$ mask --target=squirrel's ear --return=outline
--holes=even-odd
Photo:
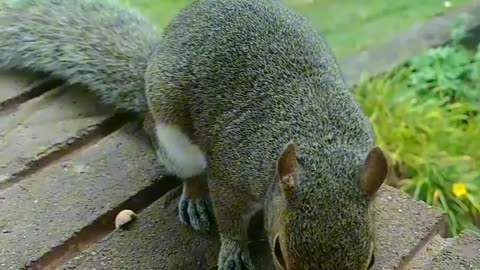
[[[282,190],[284,194],[288,194],[292,192],[295,186],[296,174],[298,169],[297,154],[295,145],[291,140],[284,148],[278,160],[277,165],[277,173],[279,177],[279,183]]]
[[[388,172],[388,165],[387,160],[382,150],[378,147],[373,147],[370,151],[367,157],[361,172],[360,179],[360,186],[363,191],[371,198],[375,195],[378,190],[385,180]]]

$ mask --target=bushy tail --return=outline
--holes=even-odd
[[[148,61],[160,37],[150,22],[136,11],[125,8],[113,1],[101,0],[0,0],[0,70],[17,69],[48,73],[71,84],[82,84],[87,86],[106,104],[114,105],[117,109],[136,112],[147,111],[147,106],[144,91],[144,76]]]

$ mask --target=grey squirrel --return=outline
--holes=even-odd
[[[305,269],[367,270],[374,264],[374,236],[372,202],[388,171],[387,161],[381,149],[375,145],[372,127],[342,76],[335,58],[323,37],[302,17],[277,0],[196,0],[180,12],[160,34],[151,24],[138,13],[111,1],[99,0],[7,0],[0,9],[0,70],[17,68],[45,72],[74,84],[84,84],[104,102],[113,105],[119,110],[135,112],[152,122],[159,160],[169,172],[183,179],[183,192],[179,207],[179,220],[198,231],[208,231],[213,221],[217,223],[221,241],[218,263],[218,270],[253,269],[246,242],[246,224],[253,213],[260,208],[265,209],[265,225],[277,269],[292,270]]]

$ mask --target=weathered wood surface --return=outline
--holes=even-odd
[[[403,269],[408,270],[476,270],[480,269],[480,234],[472,231],[464,231],[462,234],[455,238],[443,239],[438,236],[428,243],[408,265]]]
[[[136,269],[210,269],[215,267],[219,244],[216,235],[207,236],[192,232],[180,224],[176,216],[176,208],[179,192],[176,192],[171,200],[160,199],[141,213],[139,222],[128,231],[114,233],[96,245],[87,253],[72,260],[64,269],[131,269],[135,265]],[[378,217],[376,225],[378,242],[376,255],[377,269],[393,269],[411,259],[415,250],[423,245],[443,227],[443,216],[440,211],[427,207],[424,203],[413,201],[407,194],[401,194],[394,188],[385,186],[380,193],[376,203],[376,210]],[[273,269],[270,261],[268,245],[264,238],[258,237],[252,239],[251,248],[258,269]]]
[[[0,73],[0,214],[0,269],[133,269],[209,269],[215,266],[219,243],[215,234],[205,235],[193,232],[179,224],[176,214],[178,190],[167,197],[163,195],[179,184],[175,179],[163,177],[163,169],[157,164],[150,142],[134,120],[122,115],[113,115],[93,102],[95,98],[80,87],[62,86],[60,82],[17,72]],[[378,238],[376,269],[400,269],[409,263],[438,232],[444,224],[441,213],[389,187],[384,187],[376,202]],[[363,71],[373,75],[385,71],[425,49],[445,42],[448,38],[448,25],[452,24],[452,15],[438,17],[401,35],[397,39],[354,56],[339,60],[348,82],[354,85]],[[252,252],[259,269],[272,269],[267,242],[253,235]],[[129,231],[114,231],[114,217],[123,208],[129,208],[139,213],[139,219]],[[477,22],[470,26],[480,25],[480,6],[475,6],[470,12]]]

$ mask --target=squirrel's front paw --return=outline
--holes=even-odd
[[[249,254],[248,250],[244,249],[239,241],[227,240],[223,240],[220,251],[218,265],[218,270],[255,270]]]
[[[182,194],[179,204],[179,217],[181,222],[192,227],[195,231],[208,231],[211,225],[213,217],[210,204],[208,199],[204,197],[194,198],[190,198]]]

